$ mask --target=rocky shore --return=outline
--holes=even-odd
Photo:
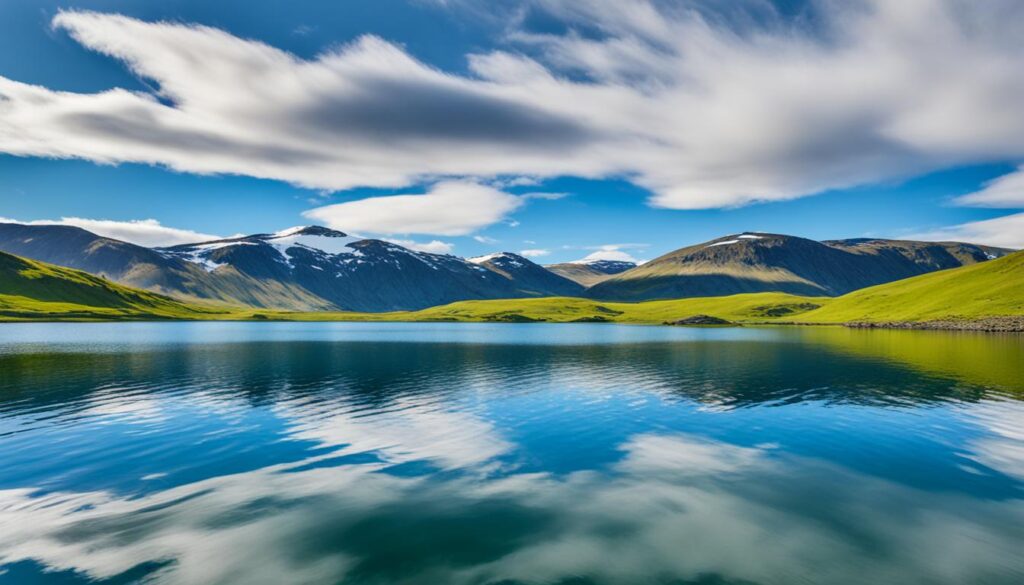
[[[1008,316],[1004,317],[992,317],[970,320],[939,320],[915,322],[892,321],[884,322],[853,322],[844,324],[846,327],[872,329],[878,328],[895,329],[944,330],[978,331],[993,332],[1024,332],[1024,316]]]

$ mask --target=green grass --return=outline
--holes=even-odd
[[[144,319],[197,319],[220,318],[235,314],[234,309],[184,303],[158,294],[122,286],[84,272],[30,260],[0,252],[0,320],[12,321],[31,320],[105,320]]]
[[[153,293],[121,286],[86,273],[0,253],[0,320],[103,320],[162,319],[340,321],[567,322],[604,322],[658,324],[704,314],[738,323],[794,322],[825,323],[949,320],[969,320],[987,317],[1024,315],[1024,251],[997,260],[934,273],[861,290],[836,298],[799,296],[782,293],[762,293],[630,303],[621,303],[562,297],[457,302],[418,311],[381,313],[329,312],[286,312],[192,304]]]
[[[662,323],[702,314],[712,315],[731,321],[758,321],[796,315],[817,307],[830,299],[801,297],[780,293],[758,293],[721,297],[696,298],[636,303],[616,303],[564,297],[459,302],[407,314],[412,320],[457,321],[527,322],[532,321],[564,322]]]
[[[834,299],[819,309],[802,314],[798,321],[821,323],[873,322],[899,321],[914,322],[936,320],[971,320],[988,317],[1013,316],[1024,316],[1024,252],[1017,252],[1001,258],[978,264],[936,272],[859,290]]]

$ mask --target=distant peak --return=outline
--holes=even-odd
[[[468,258],[467,261],[476,264],[482,264],[491,261],[500,259],[519,260],[524,259],[520,255],[510,252],[498,252],[476,257]]]
[[[310,226],[298,226],[290,228],[271,234],[270,238],[282,238],[296,236],[309,236],[332,237],[349,237],[345,233],[321,226],[312,225]]]
[[[576,264],[594,266],[625,266],[636,267],[637,262],[625,260],[606,259],[598,258],[586,258],[568,262],[570,264]]]

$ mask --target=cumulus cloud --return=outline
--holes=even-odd
[[[427,193],[373,197],[321,207],[304,212],[305,217],[324,223],[332,228],[348,232],[366,232],[382,234],[432,234],[453,236],[466,235],[501,220],[524,204],[524,199],[484,185],[463,181],[447,181],[436,184]]]
[[[544,249],[526,249],[520,251],[519,254],[525,257],[540,257],[549,255],[551,251]]]
[[[168,246],[220,239],[220,236],[165,226],[155,219],[121,221],[72,217],[64,217],[58,220],[37,220],[24,222],[6,218],[0,218],[0,223],[17,223],[29,225],[61,225],[76,226],[99,235],[148,247]]]
[[[1024,248],[1024,212],[1002,217],[950,226],[906,236],[907,239],[913,239],[929,241],[958,241],[1017,249]]]
[[[470,74],[454,75],[424,64],[393,43],[370,35],[306,61],[258,41],[244,40],[217,29],[170,22],[145,22],[118,15],[75,11],[58,13],[52,24],[89,49],[118,60],[159,89],[157,95],[115,88],[92,94],[59,91],[0,77],[0,151],[16,155],[155,164],[190,173],[228,173],[276,179],[311,188],[337,191],[358,186],[399,187],[453,177],[481,181],[513,177],[623,177],[652,191],[652,205],[681,209],[724,207],[803,196],[826,190],[895,179],[960,164],[1024,160],[1024,5],[1014,0],[979,2],[948,0],[821,2],[807,22],[773,18],[763,3],[662,2],[655,0],[535,0],[517,3],[520,15],[537,12],[594,35],[538,33],[524,26],[510,32],[508,49],[469,56]]]

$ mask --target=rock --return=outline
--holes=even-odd
[[[715,326],[730,325],[734,325],[732,322],[716,317],[701,314],[692,316],[675,321],[665,323],[669,325],[690,326],[705,326],[710,325]]]

